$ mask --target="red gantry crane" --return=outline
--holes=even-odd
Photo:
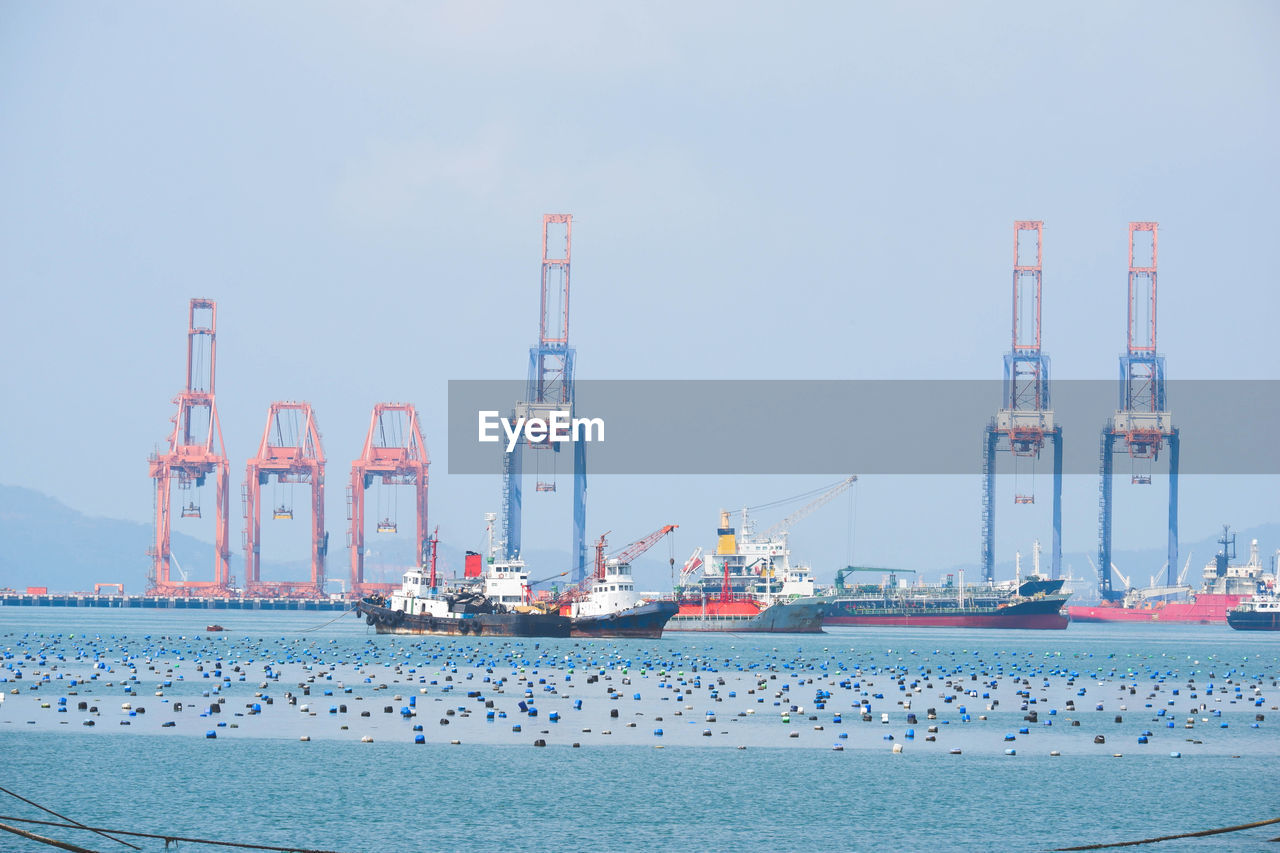
[[[351,552],[351,595],[358,597],[373,592],[387,592],[399,587],[397,583],[364,583],[365,533],[365,493],[377,477],[383,485],[409,485],[415,488],[415,521],[416,565],[421,566],[430,557],[427,519],[429,458],[421,432],[415,407],[411,404],[379,403],[374,408],[369,429],[361,456],[352,463],[351,482],[348,491],[349,545]],[[377,530],[384,533],[397,533],[397,519],[389,515],[378,519]]]
[[[230,596],[228,463],[214,397],[216,354],[216,302],[195,297],[190,301],[186,379],[186,388],[173,399],[177,405],[167,449],[162,453],[153,453],[149,459],[149,472],[155,484],[155,542],[147,552],[152,559],[147,595],[155,596]],[[173,483],[177,481],[181,518],[202,518],[202,509],[197,499],[198,490],[211,474],[215,482],[215,546],[214,577],[213,581],[173,581],[170,576]]]
[[[256,456],[248,460],[243,494],[246,522],[244,541],[246,565],[246,590],[250,595],[280,597],[322,597],[324,593],[325,571],[328,537],[324,524],[324,478],[325,458],[314,413],[309,402],[276,402],[271,405],[264,433]],[[310,486],[311,499],[311,576],[309,582],[286,581],[263,583],[260,576],[261,526],[263,496],[262,487],[268,485],[273,477],[278,484],[291,486],[298,484]],[[290,496],[271,506],[272,520],[292,520],[293,504]]]

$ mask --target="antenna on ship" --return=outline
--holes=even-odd
[[[495,539],[495,527],[494,523],[497,518],[497,514],[492,512],[488,512],[484,514],[486,525],[487,547],[489,562],[491,563],[495,560],[496,549],[499,545],[500,540]]]

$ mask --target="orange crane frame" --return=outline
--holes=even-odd
[[[279,597],[314,598],[323,597],[328,539],[324,524],[324,470],[326,461],[312,405],[306,402],[272,402],[257,456],[248,460],[243,495],[246,524],[244,539],[246,574],[246,591],[251,595]],[[262,582],[260,576],[262,495],[261,487],[269,482],[273,475],[280,484],[305,484],[310,486],[312,531],[311,542],[311,576],[309,582]],[[301,422],[300,428],[285,428],[280,415],[296,411]]]
[[[411,485],[415,487],[416,552],[419,567],[428,559],[430,547],[428,536],[428,479],[429,457],[420,429],[416,409],[412,404],[380,403],[375,405],[361,456],[352,462],[351,479],[347,496],[350,525],[348,537],[351,554],[351,596],[360,597],[371,592],[387,592],[399,588],[397,583],[364,583],[364,561],[365,493],[376,476],[387,485]],[[398,414],[405,422],[404,436],[399,436],[393,417]]]
[[[229,536],[229,468],[214,396],[216,369],[216,303],[210,299],[194,298],[190,300],[187,340],[186,388],[173,399],[179,408],[171,420],[173,427],[166,452],[149,456],[149,472],[155,484],[155,541],[147,554],[153,559],[147,596],[198,596],[227,597],[231,595]],[[171,501],[173,479],[178,480],[180,490],[202,485],[210,474],[214,475],[216,486],[215,574],[214,581],[173,581],[170,576],[171,548]],[[199,517],[199,508],[193,502],[180,510],[185,517]],[[197,325],[197,312],[209,312],[207,325]],[[206,344],[208,364],[203,364]]]

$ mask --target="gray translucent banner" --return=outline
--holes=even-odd
[[[594,427],[585,446],[589,472],[597,474],[974,474],[982,472],[984,431],[1003,404],[1001,381],[847,380],[589,380],[576,382],[576,417],[603,421],[603,441]],[[1181,474],[1280,474],[1280,381],[1186,380],[1167,382],[1167,408],[1180,437]],[[508,439],[500,425],[490,427],[495,442],[479,441],[479,414],[488,410],[509,418],[525,393],[525,381],[461,380],[449,382],[448,473],[492,474],[501,472]],[[1053,424],[1062,428],[1064,473],[1098,474],[1101,430],[1118,409],[1118,381],[1068,380],[1051,384]],[[1168,446],[1150,466],[1154,474],[1167,472]],[[1038,469],[1052,471],[1052,447],[1045,444]],[[572,466],[572,445],[563,442],[558,453]],[[1127,454],[1123,440],[1116,443],[1116,453]]]

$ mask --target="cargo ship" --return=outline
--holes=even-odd
[[[1048,579],[1037,574],[1028,579],[1002,583],[966,585],[961,571],[958,584],[949,580],[940,584],[899,584],[897,575],[905,571],[867,567],[847,567],[837,572],[835,587],[827,601],[824,622],[826,626],[1045,629],[1065,629],[1070,622],[1063,609],[1069,595],[1063,592],[1064,579]],[[843,581],[853,572],[876,572],[889,575],[886,583],[848,586]]]
[[[741,536],[730,524],[728,512],[722,512],[715,553],[704,560],[701,547],[686,562],[673,598],[679,608],[667,624],[666,631],[689,632],[722,632],[821,633],[825,603],[817,595],[808,567],[791,566],[786,533],[756,535],[745,510],[743,510]]]
[[[405,572],[400,590],[387,598],[374,594],[357,602],[354,609],[380,634],[537,637],[569,637],[571,628],[570,618],[531,603],[527,569],[520,559],[498,559],[499,543],[495,543],[492,533],[493,514],[489,514],[489,555],[486,566],[481,567],[479,553],[467,551],[463,578],[453,587],[440,586],[436,571],[436,537],[432,536],[429,568],[414,568]]]
[[[627,546],[617,556],[605,557],[606,535],[602,535],[597,543],[594,571],[582,586],[567,593],[557,599],[560,614],[570,619],[570,637],[615,637],[656,639],[661,637],[665,626],[678,609],[678,605],[672,600],[644,600],[635,588],[631,562],[664,536],[676,529],[677,525],[669,525]]]
[[[1145,622],[1187,624],[1227,624],[1229,611],[1254,595],[1263,576],[1264,570],[1259,557],[1257,540],[1252,541],[1249,562],[1243,565],[1232,565],[1230,561],[1236,558],[1235,536],[1226,525],[1218,542],[1222,549],[1204,568],[1201,590],[1193,593],[1189,587],[1182,585],[1128,589],[1120,600],[1109,602],[1105,601],[1095,605],[1079,605],[1068,608],[1072,620],[1080,622]]]

